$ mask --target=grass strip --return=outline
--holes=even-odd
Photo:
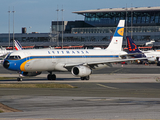
[[[0,110],[0,113],[3,113],[5,111]]]
[[[10,77],[0,77],[0,80],[8,80],[12,79],[16,79],[18,78]]]
[[[20,84],[0,84],[0,88],[77,88],[73,86],[68,84],[59,84],[55,83],[41,84],[24,84],[18,83]]]

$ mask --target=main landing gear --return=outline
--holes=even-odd
[[[90,78],[90,76],[84,76],[86,77],[81,77],[81,80],[89,80]]]
[[[56,80],[56,75],[51,73],[51,71],[49,75],[48,73],[47,79],[50,80]]]

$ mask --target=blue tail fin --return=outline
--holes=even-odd
[[[134,42],[130,36],[127,36],[127,41],[128,53],[142,53],[138,48],[136,44]]]
[[[143,55],[142,53],[138,48],[136,44],[134,42],[130,36],[127,36],[127,41],[128,53],[131,54],[135,53],[139,53],[141,54],[136,54],[132,56],[136,58],[142,57],[145,57],[144,53]]]

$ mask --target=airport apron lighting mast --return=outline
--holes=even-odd
[[[57,5],[57,11],[56,9],[57,13],[57,46],[59,46],[59,40],[58,37],[59,35],[58,32],[59,34],[58,30],[59,32],[58,25],[58,12],[59,10]]]
[[[63,31],[64,27],[63,22],[63,10],[64,12],[63,5],[61,10],[62,12],[62,50],[63,48]]]
[[[8,31],[9,39],[8,37],[9,43],[9,47],[10,45],[10,15],[11,11],[10,10],[10,6],[9,9],[8,14],[9,12],[8,17]]]
[[[14,5],[13,7],[13,12],[12,10],[13,16],[13,50],[14,48],[14,15],[15,11],[14,10]]]

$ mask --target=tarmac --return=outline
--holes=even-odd
[[[73,75],[69,74],[57,74],[57,79],[52,81],[47,80],[47,74],[42,74],[38,76],[34,77],[24,77],[22,82],[25,83],[53,83],[51,82],[63,83],[86,82],[90,83],[95,82],[112,83],[155,83],[160,82],[160,75],[158,74],[117,74],[113,73],[115,74],[93,74],[90,76],[90,80],[86,80],[82,81],[79,77],[74,77]],[[17,83],[16,79],[11,79],[9,80],[1,80],[0,83]],[[0,74],[1,77],[18,77],[18,74]]]
[[[160,119],[160,84],[160,80],[159,67],[155,66],[126,66],[117,66],[117,68],[105,69],[99,71],[95,71],[90,77],[90,81],[81,81],[80,78],[74,76],[68,73],[57,73],[57,80],[53,81],[48,81],[46,78],[47,74],[45,73],[35,77],[24,78],[22,82],[17,82],[17,79],[0,80],[0,84],[12,84],[19,83],[17,84],[26,83],[24,84],[33,83],[41,83],[39,84],[48,83],[54,83],[69,84],[77,87],[75,88],[66,89],[62,88],[57,89],[51,88],[0,88],[0,101],[3,105],[19,111],[12,112],[14,111],[8,112],[0,113],[0,120],[154,120]],[[0,74],[1,77],[18,77],[18,75],[13,72],[8,73],[3,71]]]

